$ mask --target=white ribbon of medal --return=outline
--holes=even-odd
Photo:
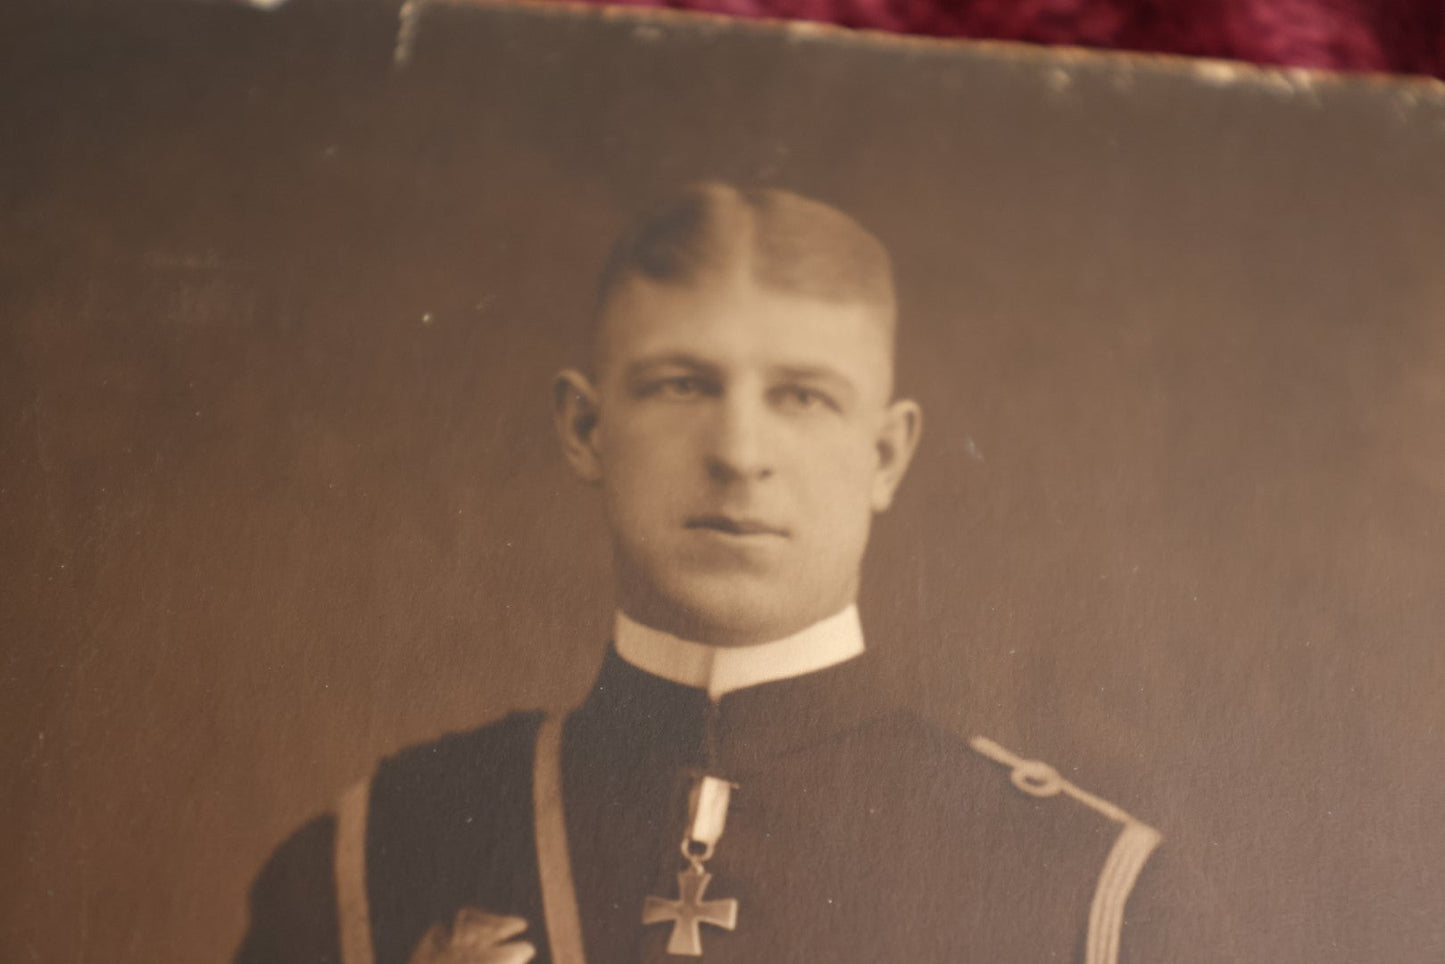
[[[674,900],[649,896],[644,903],[642,924],[670,923],[674,926],[666,949],[669,954],[683,956],[702,956],[701,925],[706,924],[730,931],[736,928],[739,902],[735,899],[704,900],[704,893],[712,877],[704,868],[704,862],[711,858],[724,830],[733,784],[719,778],[703,775],[690,790],[688,827],[681,844],[682,855],[689,867],[678,874],[678,898]]]
[[[689,823],[687,835],[682,844],[683,856],[691,863],[697,864],[710,859],[724,831],[733,785],[729,782],[716,777],[705,775],[692,786],[689,796]],[[695,845],[702,848],[700,852],[694,849]]]

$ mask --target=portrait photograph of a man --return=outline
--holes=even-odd
[[[601,489],[612,539],[617,608],[611,646],[590,696],[569,719],[516,715],[478,731],[407,751],[347,798],[337,817],[304,830],[260,880],[254,922],[238,960],[524,961],[542,943],[550,960],[919,961],[1067,959],[1081,945],[1089,963],[1115,961],[1126,899],[1159,834],[1108,803],[1072,791],[1048,764],[1014,761],[991,741],[975,749],[878,700],[856,605],[861,565],[873,516],[888,509],[918,444],[923,418],[917,402],[894,396],[895,296],[887,251],[840,210],[783,190],[744,191],[713,182],[682,190],[626,232],[606,262],[591,328],[586,371],[564,370],[553,386],[556,426],[567,462],[580,479]]]
[[[277,9],[146,0],[125,16],[81,3],[21,19],[14,66],[28,93],[14,116],[2,241],[5,761],[0,960],[266,964],[1034,964],[1435,961],[1445,958],[1445,841],[1435,812],[1445,792],[1445,328],[1445,96],[1436,87],[1071,51],[890,40],[838,31],[535,4],[295,0]]]

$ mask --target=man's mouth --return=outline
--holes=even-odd
[[[691,517],[685,523],[686,528],[714,531],[735,536],[773,536],[786,538],[790,535],[787,529],[753,518],[716,514]]]

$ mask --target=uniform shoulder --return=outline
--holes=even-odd
[[[872,780],[898,788],[903,795],[916,797],[920,795],[967,800],[980,807],[995,807],[1007,788],[1007,778],[1000,783],[995,772],[997,767],[970,747],[964,738],[906,708],[887,707],[882,712],[864,719],[840,734],[835,744],[843,761],[857,771],[856,778]]]
[[[533,745],[538,727],[545,714],[538,712],[517,712],[471,731],[452,733],[424,743],[410,746],[381,761],[370,778],[366,807],[373,834],[411,841],[411,836],[470,814],[483,787],[487,799],[509,807],[530,793]]]
[[[872,713],[864,715],[855,732],[860,738],[908,746],[930,754],[953,755],[961,760],[972,759],[974,755],[968,748],[966,742],[957,735],[907,708],[896,706],[882,706]]]
[[[530,757],[532,741],[545,714],[540,711],[514,712],[472,730],[451,732],[432,740],[406,747],[383,759],[377,767],[377,781],[399,780],[408,784],[431,777],[446,777],[483,768],[493,770],[515,759],[520,763]]]
[[[1157,844],[1161,838],[1157,831],[1114,802],[1063,777],[1059,766],[1015,752],[981,733],[965,738],[907,710],[896,709],[872,719],[854,735],[871,759],[885,761],[902,781],[921,781],[941,792],[952,790],[984,807],[995,806],[1006,812],[1018,812],[1021,825],[1036,831],[1042,821],[1066,836],[1082,834],[1102,840],[1110,839],[1123,828],[1133,828],[1133,836]]]

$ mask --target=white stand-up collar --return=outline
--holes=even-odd
[[[636,668],[681,685],[705,690],[714,701],[733,691],[770,682],[792,678],[840,664],[863,653],[864,642],[856,605],[852,605],[786,638],[764,643],[735,647],[716,646],[692,642],[639,623],[618,610],[615,619],[614,642],[618,655]]]

